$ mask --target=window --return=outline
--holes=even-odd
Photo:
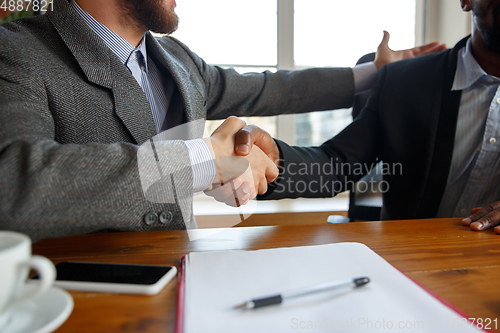
[[[338,0],[295,0],[294,51],[296,68],[328,66],[337,67],[352,67],[362,55],[375,51],[381,40],[383,29],[391,33],[390,45],[394,49],[412,48],[415,44],[415,27],[416,5],[415,0],[385,0],[381,1],[365,0],[348,1]],[[339,132],[352,121],[350,109],[295,115],[295,144],[300,146],[311,145],[319,145]]]
[[[417,9],[419,0],[383,0],[379,1],[367,0],[261,0],[245,1],[223,0],[187,0],[178,2],[176,11],[180,19],[179,29],[174,35],[186,44],[206,61],[211,64],[234,67],[241,72],[327,66],[353,66],[359,57],[376,49],[382,37],[382,30],[388,30],[391,34],[390,46],[394,49],[408,48],[414,46],[416,26],[422,24],[415,19],[421,16]],[[351,121],[350,110],[338,110],[290,116],[268,117],[247,119],[248,122],[262,127],[273,135],[291,144],[306,145],[317,145],[339,132]],[[207,122],[206,136],[210,134],[220,122]]]
[[[200,56],[208,63],[226,67],[233,67],[240,73],[269,70],[276,71],[277,59],[277,2],[268,0],[256,0],[249,2],[230,0],[216,0],[212,1],[200,0],[190,0],[186,1],[179,1],[176,10],[180,20],[179,29],[174,35]],[[273,136],[277,135],[275,117],[255,117],[251,119],[243,118],[249,123],[257,125],[265,129]],[[222,121],[208,121],[205,130],[205,136],[209,136]]]

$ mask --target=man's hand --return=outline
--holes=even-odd
[[[235,143],[235,153],[241,156],[247,156],[249,152],[253,149],[254,145],[258,146],[270,159],[277,166],[279,166],[280,155],[279,150],[274,140],[269,133],[254,125],[249,125],[244,127],[236,134]]]
[[[480,208],[476,208],[472,209],[471,213],[472,215],[462,220],[462,224],[466,226],[470,226],[471,230],[480,231],[495,227],[494,230],[497,234],[500,234],[500,201],[491,204],[486,207]]]
[[[391,50],[388,45],[390,36],[388,32],[384,31],[383,39],[380,45],[378,46],[374,62],[378,69],[387,64],[401,60],[431,53],[443,51],[446,49],[446,45],[441,43],[437,42],[430,43],[422,46],[404,50],[396,51]]]
[[[244,157],[239,157],[235,152],[235,135],[239,131],[247,124],[237,117],[230,117],[223,122],[214,132],[210,138],[204,140],[213,148],[212,152],[216,158],[217,174],[216,178],[212,187],[208,189],[205,193],[212,196],[218,200],[233,206],[245,204],[248,200],[252,199],[258,194],[264,194],[267,190],[267,183],[272,182],[278,175],[278,170],[274,163],[264,154],[260,148],[256,146],[250,147],[247,153]]]

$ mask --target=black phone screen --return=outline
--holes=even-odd
[[[57,275],[57,280],[64,281],[93,282],[110,283],[127,284],[150,285],[154,284],[169,271],[172,269],[172,266],[158,266],[146,265],[124,264],[99,263],[81,262],[64,262],[56,265]]]

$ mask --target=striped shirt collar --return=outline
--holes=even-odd
[[[126,64],[132,52],[136,49],[134,46],[117,34],[95,19],[78,5],[75,0],[71,0],[71,5],[79,15],[87,24],[117,56],[123,64]],[[137,48],[140,50],[144,58],[147,59],[145,35]],[[146,65],[146,72],[147,70],[147,62],[145,59]]]
[[[460,50],[458,58],[457,68],[453,85],[451,90],[463,90],[469,88],[481,79],[485,80],[489,80],[488,83],[492,83],[491,78],[498,82],[498,78],[489,75],[483,70],[474,57],[472,53],[471,46],[471,39],[469,39],[465,47]]]

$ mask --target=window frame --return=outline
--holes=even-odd
[[[295,66],[294,53],[294,0],[277,0],[277,63],[273,65],[236,64],[225,64],[219,63],[213,64],[223,67],[258,68],[274,68],[278,70],[294,70],[298,68]],[[428,29],[426,29],[426,24],[429,25],[426,21],[426,12],[435,9],[435,1],[423,0],[416,0],[415,37],[415,42],[417,46],[423,44],[430,34]],[[282,115],[276,116],[276,138],[292,145],[296,145],[296,122],[294,113],[289,115]]]

